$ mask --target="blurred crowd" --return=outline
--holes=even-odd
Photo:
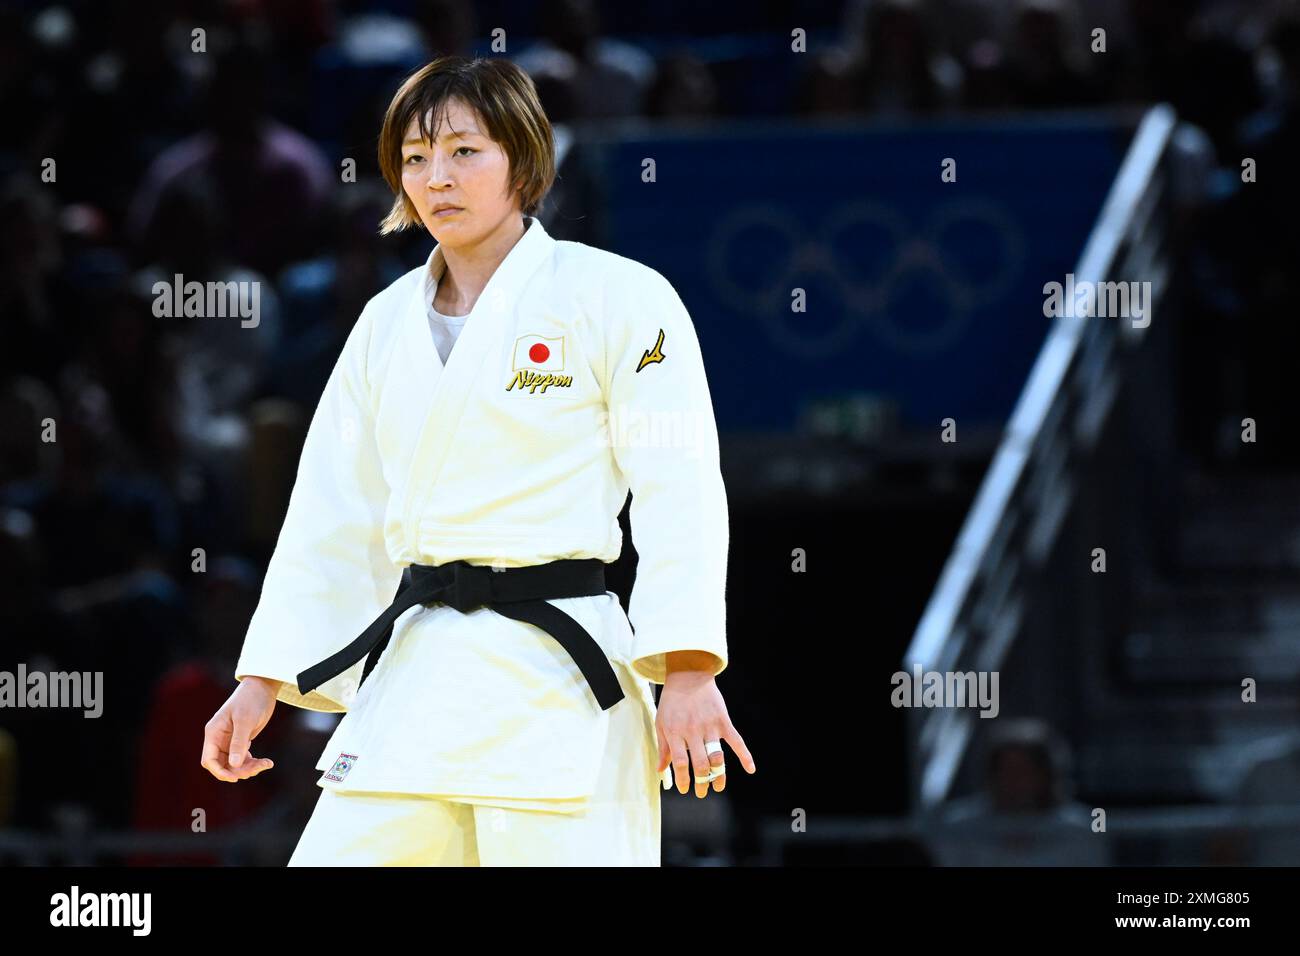
[[[427,256],[433,240],[416,232],[380,241],[376,227],[391,203],[373,155],[382,112],[401,77],[437,54],[492,55],[491,31],[505,28],[508,53],[533,75],[551,118],[578,141],[586,125],[624,119],[700,122],[744,116],[923,117],[974,111],[1097,107],[1168,100],[1202,133],[1215,203],[1194,248],[1204,258],[1205,312],[1216,322],[1280,309],[1297,239],[1287,220],[1296,205],[1283,164],[1300,129],[1300,22],[1272,3],[1025,0],[858,0],[801,5],[739,4],[726,16],[710,10],[711,33],[691,34],[691,10],[632,23],[625,6],[577,0],[483,4],[459,0],[73,0],[0,6],[0,322],[0,605],[5,636],[0,668],[105,671],[106,709],[92,729],[75,717],[35,711],[0,712],[0,825],[46,829],[73,811],[103,828],[190,829],[192,807],[206,808],[208,828],[257,817],[305,821],[316,792],[281,771],[232,788],[198,767],[203,724],[233,690],[232,670],[284,512],[306,426],[345,337],[367,299]],[[259,282],[260,320],[250,328],[231,317],[157,317],[152,287],[179,274],[193,280]],[[273,722],[253,750],[309,767],[331,725],[300,711]],[[550,211],[589,201],[563,159]],[[1229,389],[1250,390],[1248,345],[1219,371]],[[1240,189],[1242,156],[1258,158],[1259,189]],[[587,241],[578,218],[559,217],[553,235]],[[807,54],[791,53],[791,28],[807,29]],[[1095,27],[1106,26],[1106,53],[1093,52]]]

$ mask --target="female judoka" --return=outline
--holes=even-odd
[[[396,200],[381,232],[423,226],[437,242],[427,261],[369,300],[348,338],[311,421],[287,513],[236,670],[237,689],[206,726],[202,764],[221,781],[241,781],[272,767],[248,749],[279,702],[344,715],[318,761],[322,794],[290,865],[660,865],[660,780],[701,797],[725,787],[724,739],[751,775],[756,768],[714,680],[727,664],[724,597],[729,521],[710,394],[693,322],[667,279],[643,264],[584,244],[553,240],[535,215],[555,176],[553,134],[529,76],[507,60],[445,57],[431,62],[405,80],[388,107],[379,140],[379,164]],[[640,560],[627,614],[604,584],[603,567],[619,557],[623,541],[617,518],[631,490],[631,530]],[[656,706],[651,683],[664,685]]]

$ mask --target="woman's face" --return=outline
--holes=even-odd
[[[402,149],[403,188],[425,226],[438,242],[453,247],[472,246],[488,236],[509,217],[520,215],[519,196],[509,185],[509,160],[503,148],[487,136],[479,118],[462,100],[449,100],[440,128],[432,131],[433,144],[421,140],[417,122],[413,117],[405,134]],[[434,212],[443,203],[457,208],[444,212]]]

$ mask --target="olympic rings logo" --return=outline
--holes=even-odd
[[[1024,232],[997,203],[986,200],[960,200],[934,210],[918,232],[909,225],[899,211],[876,202],[857,201],[828,214],[812,236],[801,230],[796,217],[779,215],[773,208],[742,207],[722,219],[707,245],[707,273],[716,293],[732,307],[759,318],[773,342],[790,353],[818,359],[840,353],[865,327],[901,353],[928,354],[953,346],[963,334],[974,310],[995,302],[1007,292],[1025,264]],[[822,278],[840,301],[840,320],[832,328],[818,331],[809,328],[789,306],[790,290],[805,286],[810,278]],[[908,325],[892,306],[909,283],[920,282],[946,302],[946,317],[936,325]],[[730,258],[737,242],[747,235],[754,241],[774,240],[779,251],[758,282],[739,274]],[[845,261],[845,250],[863,247],[850,237],[860,231],[872,231],[892,252],[885,267],[874,271]],[[977,245],[998,263],[992,275],[970,276],[953,251]]]

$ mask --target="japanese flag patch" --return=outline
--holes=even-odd
[[[512,371],[531,370],[554,372],[563,371],[565,366],[564,347],[564,336],[546,338],[538,335],[526,335],[517,339],[514,350]]]
[[[342,752],[329,771],[325,773],[324,778],[332,781],[341,782],[354,765],[358,755],[351,755]]]

